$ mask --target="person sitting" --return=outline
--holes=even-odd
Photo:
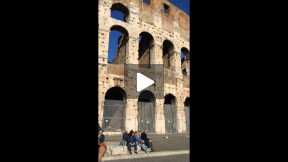
[[[149,151],[153,151],[152,146],[152,140],[147,137],[147,129],[145,129],[141,134],[141,138],[144,142],[144,143],[149,149]]]
[[[132,154],[131,147],[135,148],[134,149],[134,153],[138,154],[136,153],[139,153],[137,151],[137,147],[135,135],[133,130],[130,131],[128,136],[130,136],[128,138],[127,147],[130,154]]]
[[[148,147],[145,145],[144,140],[141,139],[141,133],[139,132],[135,132],[136,142],[136,143],[140,148],[141,150],[145,151],[146,154],[148,150],[147,151]]]

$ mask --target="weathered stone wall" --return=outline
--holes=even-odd
[[[98,79],[99,85],[99,103],[98,107],[99,119],[99,124],[102,125],[104,100],[106,91],[110,88],[117,86],[122,87],[125,91],[124,82],[124,66],[108,64],[109,33],[110,29],[113,25],[118,25],[124,28],[128,31],[128,38],[127,49],[124,60],[128,64],[138,64],[138,56],[139,34],[144,31],[149,33],[153,36],[155,44],[153,50],[150,60],[152,64],[163,64],[162,49],[164,40],[170,40],[174,46],[174,53],[171,58],[172,72],[175,79],[173,83],[166,82],[164,85],[165,94],[171,94],[176,97],[177,127],[178,133],[186,133],[186,122],[184,108],[184,102],[187,97],[189,97],[189,83],[182,74],[180,52],[182,47],[186,47],[190,52],[189,29],[190,20],[189,16],[166,0],[152,0],[150,5],[143,4],[142,0],[99,0],[99,31],[98,35],[99,45],[98,51],[99,57],[98,63],[99,63]],[[128,130],[132,129],[136,130],[138,128],[137,113],[137,99],[126,99],[125,124],[125,128]],[[155,131],[160,134],[165,133],[164,103],[164,99],[156,99],[155,116]],[[110,14],[110,9],[113,3],[121,3],[129,9],[129,16],[127,22],[120,21],[112,18]],[[169,15],[163,13],[163,3],[169,4]]]

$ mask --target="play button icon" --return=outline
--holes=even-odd
[[[151,79],[144,75],[140,73],[137,73],[137,92],[139,92],[148,87],[154,84],[155,83],[154,80]]]
[[[125,64],[124,69],[124,83],[116,79],[113,80],[114,84],[118,84],[118,86],[124,86],[124,91],[125,89],[127,99],[138,99],[140,95],[146,91],[153,93],[154,97],[160,99],[164,98],[164,72],[163,65],[161,64],[149,64],[149,66],[145,64],[141,65],[137,64]],[[114,74],[120,73],[117,68],[111,70],[111,73],[116,73]],[[117,76],[116,74],[115,77]]]

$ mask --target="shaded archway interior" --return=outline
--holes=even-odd
[[[126,98],[126,94],[124,90],[122,88],[118,87],[115,87],[111,88],[107,91],[105,95],[105,99],[112,100],[125,100]]]
[[[190,105],[190,98],[188,96],[185,100],[184,105],[185,107],[189,107]]]
[[[173,94],[169,94],[165,96],[164,103],[165,104],[175,105],[176,104],[176,100],[175,96],[171,95]]]
[[[189,59],[190,61],[190,54],[188,49],[184,47],[182,47],[181,50],[181,56],[180,54],[181,60],[181,67],[182,73],[185,77],[186,76],[188,75],[188,71],[190,67],[189,65],[190,63]]]
[[[126,22],[127,22],[129,15],[129,11],[127,7],[120,3],[116,3],[112,5],[111,10],[111,17],[116,19],[119,20]]]
[[[174,52],[174,46],[172,42],[168,40],[165,40],[163,43],[163,50],[162,48],[163,56],[163,61],[164,67],[168,68],[172,67],[171,66],[172,61],[171,58]]]
[[[155,97],[153,93],[149,91],[144,91],[140,93],[138,100],[140,102],[155,102]]]
[[[111,59],[112,61],[108,63],[121,64],[122,64],[126,62],[126,55],[128,50],[128,46],[129,34],[127,30],[121,26],[117,25],[113,25],[110,29],[110,36],[111,38],[113,37],[112,33],[115,32],[115,31],[120,33],[118,38],[117,39],[117,45],[114,47],[113,48],[110,40],[109,42],[109,48],[108,57],[110,58],[112,54],[111,51],[115,51],[116,54],[115,54],[113,59]],[[117,49],[114,49],[115,47]],[[111,40],[113,39],[109,39]],[[112,47],[113,49],[111,49]]]
[[[190,58],[189,50],[187,48],[183,47],[181,49],[181,62],[182,64],[185,60],[189,60]]]
[[[166,133],[177,133],[177,123],[176,106],[176,98],[175,96],[171,94],[167,94],[165,97],[164,102],[164,109],[165,123],[165,127]]]
[[[108,90],[105,95],[104,107],[103,120],[103,128],[110,131],[120,131],[124,129],[125,117],[124,113],[125,111],[126,94],[124,90],[122,88],[118,87],[113,87]]]
[[[151,64],[151,55],[153,51],[154,43],[154,39],[152,35],[150,33],[146,32],[141,32],[139,36],[139,45],[138,54],[139,64]]]
[[[155,98],[154,94],[150,91],[146,91],[148,90],[141,92],[138,98],[138,130],[143,131],[143,130],[147,130],[150,132],[155,132]]]

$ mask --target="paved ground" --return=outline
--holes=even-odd
[[[190,162],[189,154],[185,154],[183,155],[176,155],[160,157],[143,158],[135,159],[116,160],[106,161],[104,162],[148,162],[146,161],[153,162]]]
[[[134,154],[134,153],[130,155],[131,154],[126,154],[110,156],[104,156],[103,161],[120,160],[127,159],[131,159],[148,158],[163,157],[170,156],[183,155],[188,154],[191,152],[188,150],[175,150],[173,151],[164,151],[156,152],[146,153],[142,153]]]
[[[179,150],[189,150],[190,141],[189,135],[185,134],[176,134],[164,135],[148,134],[148,137],[152,139],[153,147],[155,152],[160,151]],[[121,135],[112,136],[106,136],[106,139],[104,140],[108,141],[119,142],[121,138]],[[168,139],[164,137],[168,135]]]

